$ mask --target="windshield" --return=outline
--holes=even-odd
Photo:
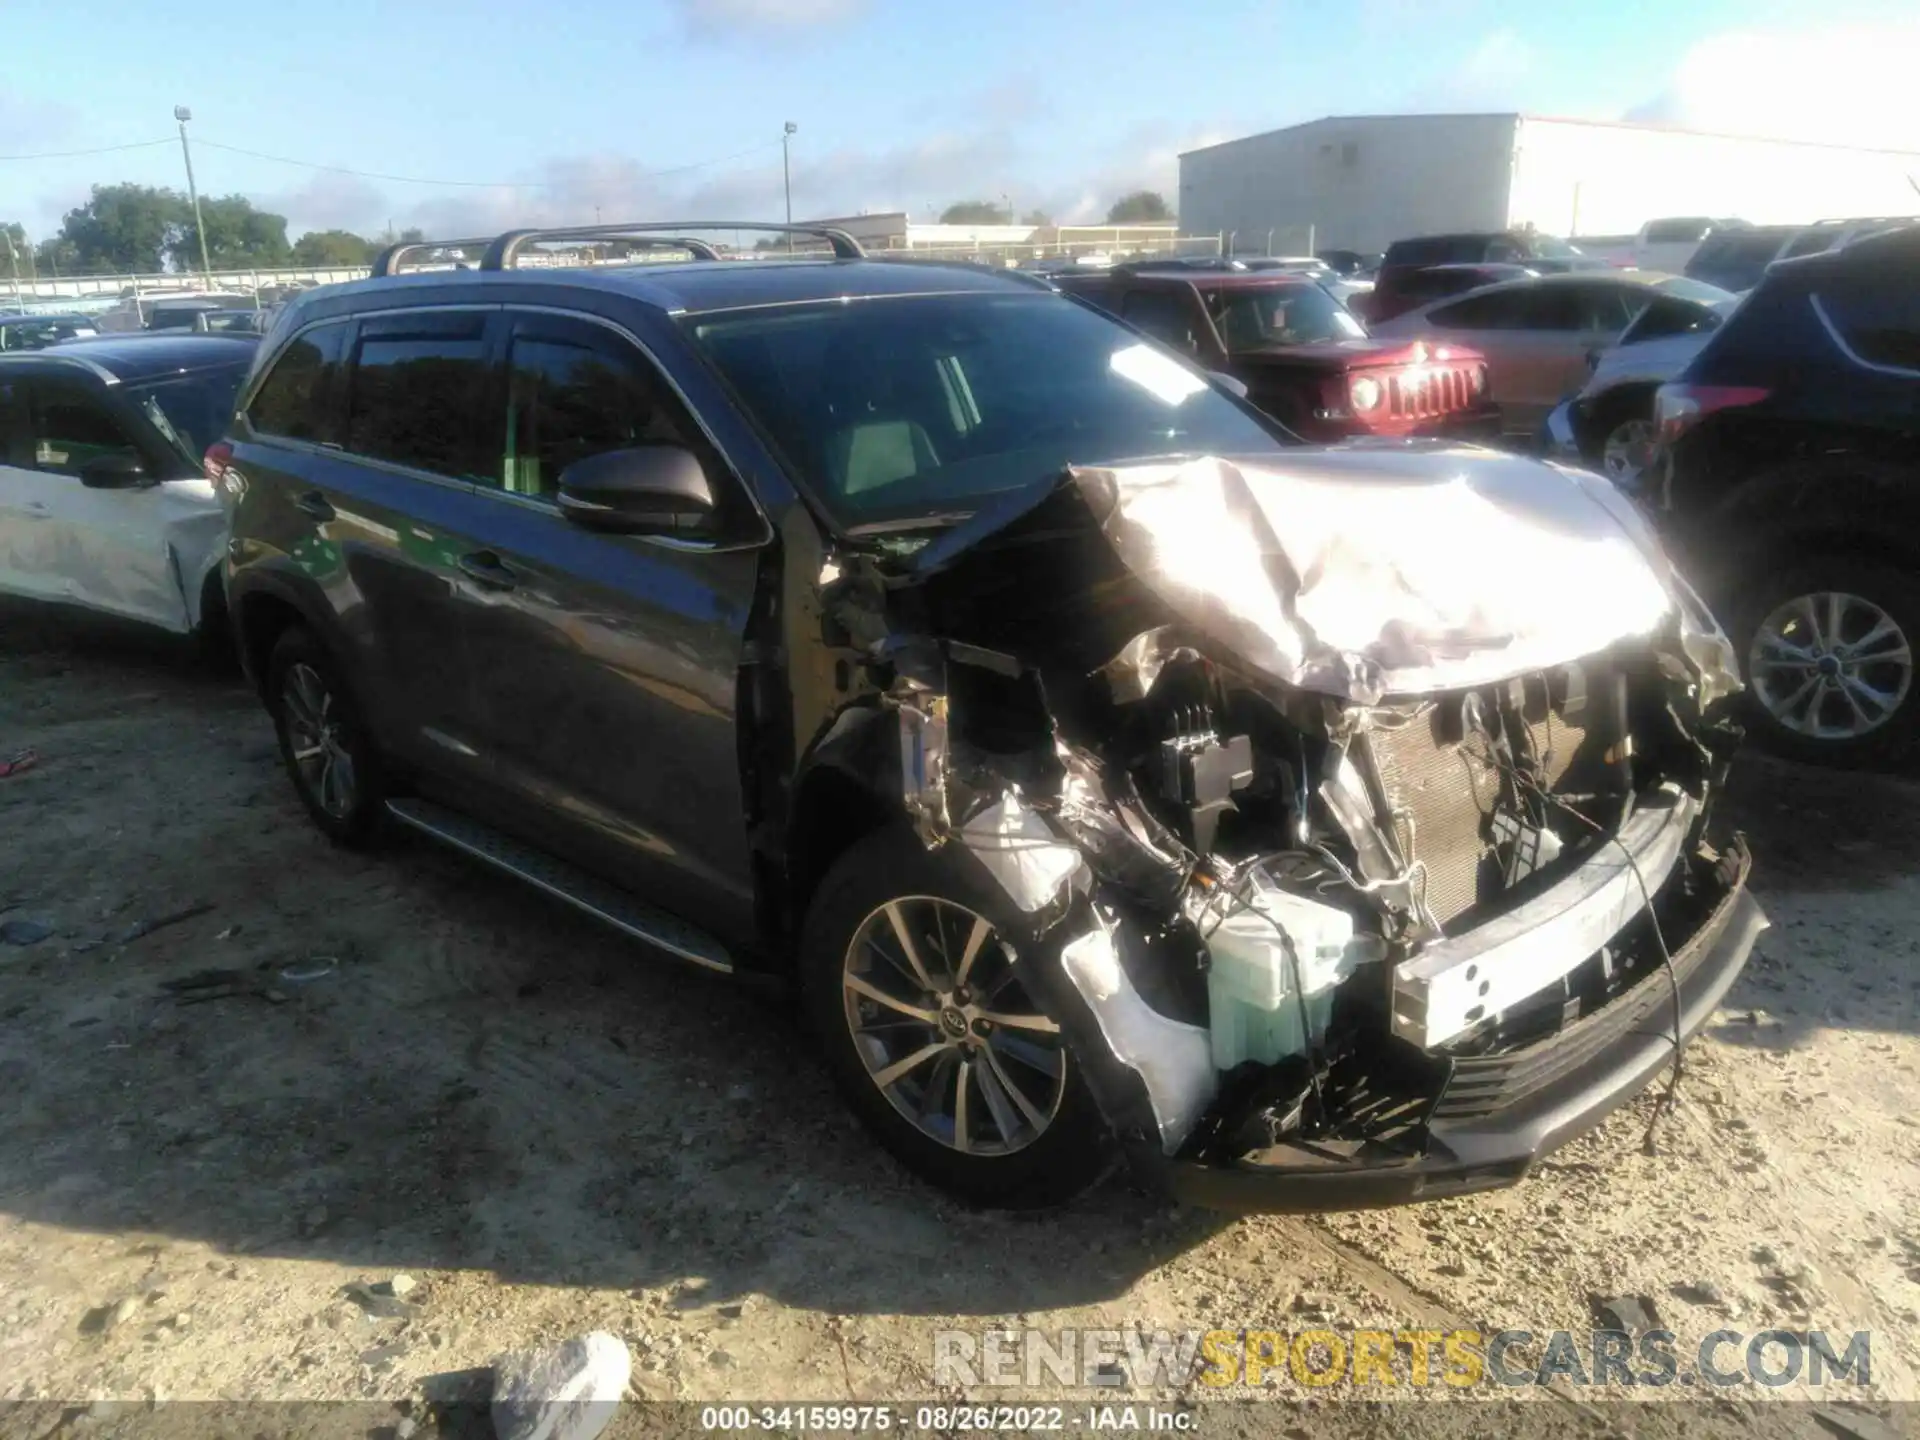
[[[1530,248],[1534,256],[1544,259],[1566,260],[1584,258],[1584,252],[1562,240],[1548,236],[1534,235],[1530,240]]]
[[[206,448],[223,434],[234,412],[236,395],[247,366],[235,364],[128,386],[126,393],[136,402],[153,426],[187,458],[198,463]]]
[[[912,516],[969,512],[994,493],[1028,485],[1068,465],[1185,454],[1273,451],[1280,443],[1274,433],[1180,362],[1091,309],[1050,294],[920,296],[772,307],[691,317],[685,322],[694,341],[728,381],[747,410],[839,521],[849,526]]]
[[[1364,328],[1332,295],[1318,285],[1306,284],[1268,289],[1223,290],[1208,296],[1209,307],[1228,351],[1238,353],[1280,346],[1300,345],[1366,337]]]

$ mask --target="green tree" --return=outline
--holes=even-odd
[[[1009,212],[987,201],[971,200],[951,204],[941,213],[939,223],[946,224],[984,224],[993,225],[1009,223]]]
[[[336,267],[359,266],[369,263],[377,247],[365,238],[346,230],[332,229],[324,231],[310,231],[302,235],[292,248],[292,259],[295,264],[316,267]]]
[[[77,249],[71,241],[60,234],[41,241],[34,251],[34,270],[37,275],[45,275],[51,278],[80,272],[81,268]]]
[[[1038,228],[1051,227],[1054,223],[1052,217],[1043,210],[1033,209],[1022,217],[1020,223]]]
[[[1107,214],[1106,224],[1161,224],[1174,222],[1174,213],[1165,200],[1157,191],[1141,190],[1127,194],[1115,202]]]
[[[287,238],[285,217],[256,209],[250,200],[240,194],[223,197],[203,197],[199,206],[207,233],[207,261],[214,269],[263,268],[286,266],[293,257]],[[201,250],[190,206],[166,250],[175,270],[186,272],[201,269]]]
[[[89,203],[67,213],[59,237],[71,262],[61,268],[68,270],[149,273],[161,270],[168,251],[177,242],[190,217],[187,198],[169,189],[127,183],[93,187]]]
[[[427,238],[423,230],[417,227],[408,227],[400,231],[396,243],[413,243],[424,242]]]

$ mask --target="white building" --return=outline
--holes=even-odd
[[[945,224],[912,220],[906,212],[882,212],[855,216],[814,219],[804,223],[842,228],[869,250],[923,250],[934,251],[1031,249],[1033,253],[1106,248],[1130,251],[1171,247],[1180,227],[1173,225],[1038,226],[1027,224]]]
[[[1533,227],[1552,236],[1626,234],[1661,216],[1712,216],[1766,223],[1803,223],[1822,218],[1920,213],[1920,154],[1684,131],[1650,126],[1508,114],[1330,117],[1185,153],[1180,158],[1179,216],[1184,234],[1231,234],[1234,250],[1276,249],[1333,248],[1379,251],[1395,239],[1423,234]]]

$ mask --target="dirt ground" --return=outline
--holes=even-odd
[[[349,1399],[403,1408],[438,1378],[487,1364],[501,1350],[601,1327],[627,1340],[636,1398],[873,1400],[934,1397],[933,1332],[998,1326],[1299,1329],[1302,1324],[1590,1330],[1595,1296],[1643,1296],[1689,1349],[1708,1330],[1871,1331],[1872,1378],[1814,1398],[1878,1411],[1885,1435],[1911,1424],[1889,1402],[1920,1399],[1920,963],[1920,784],[1746,760],[1726,812],[1753,837],[1756,889],[1774,921],[1731,1003],[1688,1054],[1677,1106],[1645,1153],[1646,1097],[1506,1192],[1385,1212],[1234,1220],[1172,1208],[1117,1179],[1068,1211],[1030,1218],[966,1212],[905,1176],[854,1126],[813,1061],[791,1008],[677,966],[422,841],[364,857],[330,849],[299,812],[252,694],[172,647],[34,609],[0,612],[0,753],[31,745],[39,766],[0,782],[0,921],[44,921],[50,937],[0,953],[0,1402]],[[1589,1391],[1547,1394],[1570,1424],[1687,1434],[1681,1411],[1807,1434],[1806,1390],[1747,1387],[1681,1406],[1639,1407],[1626,1426]],[[235,973],[224,997],[187,1004],[164,983],[211,967]],[[404,1274],[417,1284],[403,1302],[356,1289]],[[1160,1397],[1205,1405],[1214,1397],[1191,1383]],[[1324,1392],[1313,1414],[1335,1415],[1343,1392]]]

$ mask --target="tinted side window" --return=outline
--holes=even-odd
[[[143,461],[136,443],[107,411],[90,397],[40,385],[33,392],[31,441],[34,468],[55,474],[78,475],[89,462],[108,456],[126,456]]]
[[[21,468],[32,468],[34,462],[30,420],[28,410],[28,386],[22,382],[0,379],[0,464]]]
[[[283,350],[254,397],[247,413],[253,429],[262,434],[312,441],[332,440],[328,401],[343,351],[349,327],[347,322],[338,322],[309,328]]]
[[[1854,352],[1869,362],[1920,372],[1920,282],[1906,278],[1892,283],[1853,281],[1821,292],[1819,297],[1826,312]]]
[[[1709,228],[1709,222],[1700,219],[1680,218],[1649,223],[1644,234],[1648,243],[1682,243],[1700,240]]]
[[[519,321],[511,338],[508,361],[508,409],[505,453],[495,483],[514,493],[550,497],[557,491],[559,474],[574,462],[600,453],[655,443],[695,444],[678,418],[676,403],[646,357],[615,335],[583,322],[538,319]]]
[[[1645,292],[1627,293],[1621,286],[1606,284],[1583,285],[1561,287],[1573,293],[1574,327],[1584,331],[1594,330],[1616,332],[1622,330],[1633,316],[1648,302]]]
[[[1622,343],[1635,342],[1712,329],[1719,323],[1717,313],[1703,306],[1664,297],[1652,300],[1622,335]]]
[[[482,461],[482,419],[488,384],[485,312],[428,312],[414,316],[388,317],[361,323],[350,377],[346,447],[355,453],[453,477],[490,480],[491,459]]]
[[[1177,349],[1190,352],[1196,347],[1192,330],[1192,306],[1184,295],[1163,291],[1142,291],[1129,292],[1122,300],[1121,315],[1131,324],[1156,339]]]
[[[1517,329],[1521,323],[1521,305],[1525,292],[1503,292],[1503,293],[1472,296],[1430,312],[1430,318],[1435,324],[1449,328],[1482,329]]]

